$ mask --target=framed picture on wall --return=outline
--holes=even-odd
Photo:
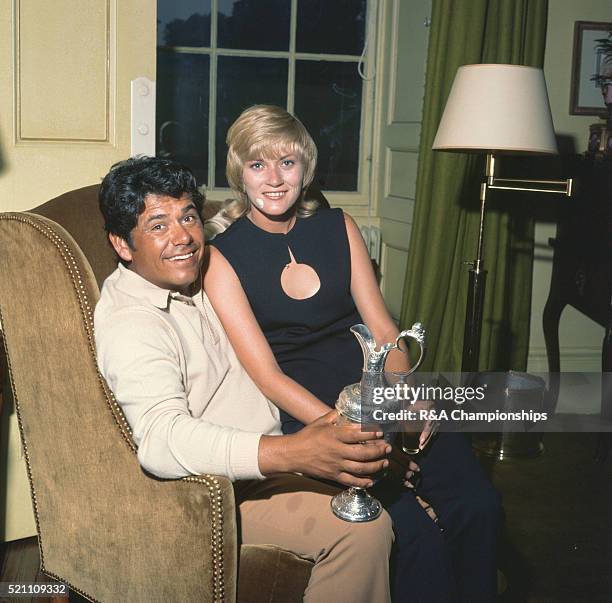
[[[607,113],[600,87],[591,79],[595,75],[600,74],[603,66],[603,57],[601,52],[596,49],[598,39],[606,38],[608,33],[612,27],[612,23],[598,22],[576,21],[574,28],[574,38],[570,101],[570,115],[596,115],[603,116]]]

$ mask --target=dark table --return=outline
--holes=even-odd
[[[559,389],[560,358],[559,353],[559,323],[561,314],[566,305],[570,305],[605,328],[605,334],[602,346],[602,372],[612,372],[612,159],[596,160],[577,156],[565,161],[566,175],[576,179],[576,192],[571,199],[566,199],[561,206],[557,229],[557,236],[549,241],[554,250],[550,291],[543,313],[543,326],[549,369],[551,373],[550,398],[552,410],[556,405]],[[612,392],[602,387],[601,417],[612,421]],[[605,457],[609,443],[609,437],[600,437],[596,454],[598,458]]]

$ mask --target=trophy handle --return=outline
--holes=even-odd
[[[420,322],[418,322],[413,324],[411,328],[403,331],[399,333],[395,341],[395,347],[399,349],[399,344],[401,340],[412,338],[418,343],[420,350],[419,358],[405,375],[406,376],[411,374],[416,371],[423,361],[426,353],[426,330]]]

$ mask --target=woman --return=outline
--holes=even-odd
[[[214,240],[204,286],[244,366],[262,391],[282,409],[283,432],[291,434],[333,407],[343,386],[361,379],[362,355],[356,339],[349,329],[353,325],[364,321],[379,344],[395,340],[398,331],[385,306],[360,232],[354,221],[339,209],[317,209],[317,201],[304,201],[304,191],[313,178],[317,152],[313,141],[300,122],[278,107],[256,106],[244,112],[229,130],[227,176],[237,200],[224,212],[237,221]],[[396,353],[389,356],[388,369],[408,369],[406,355]]]
[[[343,387],[361,379],[362,353],[349,327],[364,321],[379,344],[395,340],[398,331],[385,306],[373,272],[369,256],[356,223],[339,209],[320,209],[303,196],[313,177],[318,152],[309,134],[297,119],[279,107],[261,105],[245,110],[228,131],[227,177],[236,198],[225,210],[225,216],[235,223],[213,240],[204,287],[242,363],[261,390],[282,409],[283,432],[290,433],[330,410]],[[484,543],[466,523],[467,516],[488,517],[482,507],[491,507],[489,532],[495,529],[497,507],[467,445],[442,436],[422,455],[422,484],[431,489],[423,494],[437,509],[437,496],[448,521],[448,543],[408,489],[391,486],[388,480],[382,480],[378,494],[392,517],[396,534],[395,577],[392,584],[394,600],[437,601],[463,600],[473,602],[493,600],[495,536]],[[454,559],[469,559],[469,573],[480,565],[487,565],[456,598],[452,592]],[[397,350],[388,356],[387,370],[407,370],[407,356]],[[465,491],[478,496],[480,503],[465,503]],[[468,534],[478,540],[478,546],[463,542]],[[460,562],[454,572],[465,572]]]

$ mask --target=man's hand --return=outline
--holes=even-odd
[[[391,450],[391,446],[382,439],[382,432],[362,432],[359,424],[336,424],[338,412],[331,411],[306,426],[298,433],[286,436],[262,436],[259,449],[259,460],[260,470],[264,475],[280,472],[298,472],[314,477],[335,481],[347,486],[370,487],[374,483],[371,476],[387,468],[389,463],[385,457]]]

